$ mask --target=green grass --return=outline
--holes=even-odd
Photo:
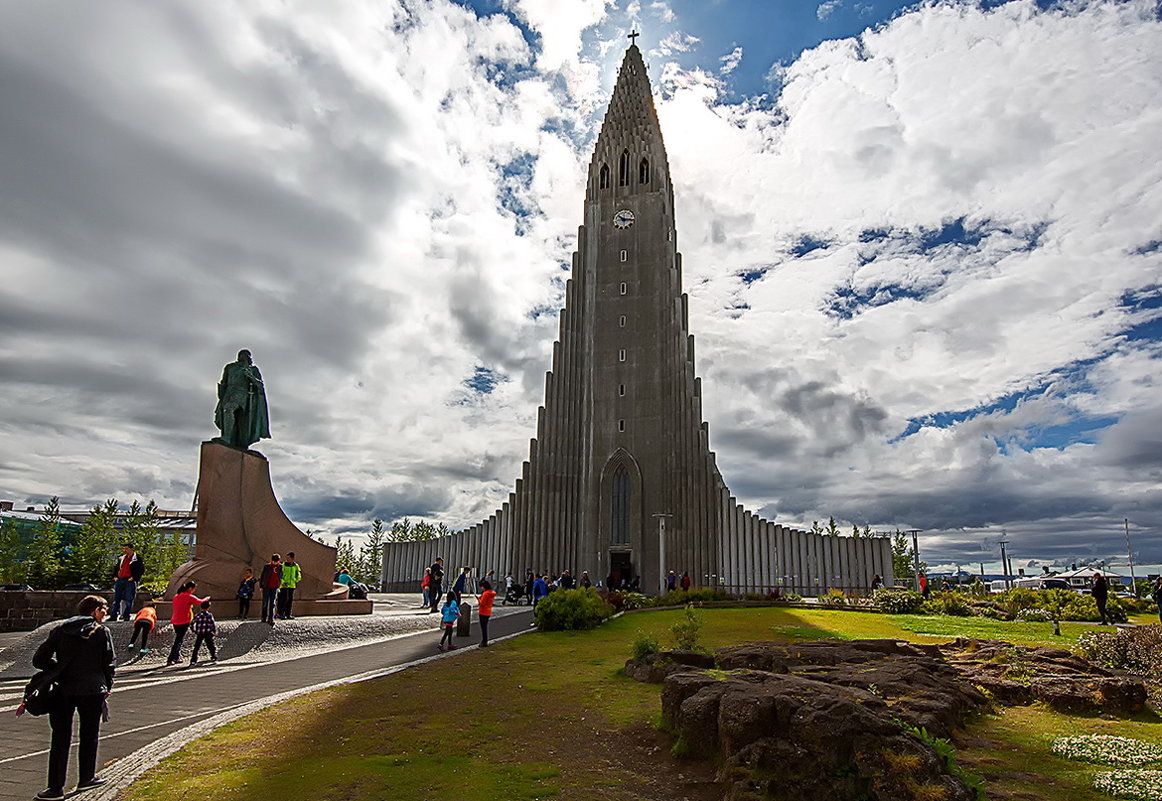
[[[620,672],[636,633],[645,632],[672,646],[671,626],[683,616],[680,610],[627,614],[591,632],[536,633],[371,681],[310,694],[236,722],[194,742],[139,780],[121,797],[127,801],[263,797],[270,787],[293,789],[292,797],[362,799],[441,797],[463,799],[622,799],[718,801],[724,792],[713,782],[714,764],[681,758],[685,749],[660,727],[660,687],[631,681]],[[989,780],[990,797],[1048,801],[1101,799],[1090,787],[1097,766],[1070,763],[1050,753],[1052,738],[1065,733],[1117,733],[1162,743],[1162,724],[1148,716],[1128,721],[1062,715],[1040,707],[1006,709],[973,723],[958,745],[961,762]],[[933,642],[960,635],[1069,648],[1088,624],[1062,624],[1062,637],[1053,637],[1051,624],[903,615],[890,616],[840,610],[761,608],[702,610],[701,644],[710,648],[747,641],[888,638]]]

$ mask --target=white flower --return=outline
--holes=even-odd
[[[1136,801],[1154,801],[1162,797],[1162,770],[1132,770],[1104,771],[1095,775],[1094,784],[1095,788],[1119,798],[1132,799]]]
[[[1067,758],[1093,762],[1102,762],[1116,764],[1141,765],[1162,761],[1162,746],[1144,741],[1125,737],[1106,735],[1081,735],[1083,736],[1062,737],[1055,740],[1052,746],[1052,752]],[[1162,777],[1162,772],[1154,771],[1143,771],[1147,773],[1157,773]],[[1162,797],[1157,795],[1150,798]]]

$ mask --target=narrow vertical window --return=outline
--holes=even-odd
[[[619,432],[624,432],[625,430],[625,423],[624,419],[619,419],[618,424],[618,428]]]
[[[627,294],[627,285],[624,281],[620,285],[620,294],[624,295]]]
[[[603,163],[601,166],[599,173],[599,189],[608,189],[610,186],[610,171],[608,165]]]
[[[628,149],[624,149],[619,160],[619,186],[625,186],[630,184],[630,157]]]
[[[619,361],[625,362],[627,357],[627,353],[625,349],[619,349]]]
[[[624,263],[625,262],[627,261],[627,250],[621,250],[620,253],[620,261]]]
[[[650,184],[650,167],[648,159],[643,157],[639,164],[639,184]]]
[[[627,319],[625,315],[621,315],[619,318],[619,326],[621,327],[625,327],[626,325]]]
[[[611,543],[615,545],[629,545],[629,537],[630,484],[628,471],[624,465],[619,465],[613,476],[611,504],[612,517],[611,524]],[[620,430],[623,430],[623,421],[619,421]]]
[[[626,385],[623,384],[619,385],[619,396],[625,396],[625,386]]]

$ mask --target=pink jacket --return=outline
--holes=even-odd
[[[176,625],[187,624],[191,622],[193,616],[192,609],[195,605],[199,605],[207,599],[194,596],[192,592],[186,591],[175,595],[172,601],[172,611],[170,621],[172,625]]]

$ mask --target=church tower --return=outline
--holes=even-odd
[[[823,537],[777,525],[745,510],[731,497],[716,466],[701,408],[701,386],[694,369],[694,342],[688,328],[688,298],[683,292],[669,166],[644,61],[635,43],[626,51],[588,170],[583,218],[545,389],[545,404],[538,411],[537,435],[507,503],[483,523],[433,542],[390,544],[384,552],[384,589],[411,590],[435,555],[443,555],[449,567],[467,565],[502,576],[510,572],[520,581],[526,568],[553,573],[587,571],[594,583],[638,578],[644,592],[658,591],[667,571],[688,572],[695,586],[716,586],[735,592],[780,590],[807,592],[832,586],[855,590],[868,587],[873,572],[891,580],[890,545],[882,538]]]

